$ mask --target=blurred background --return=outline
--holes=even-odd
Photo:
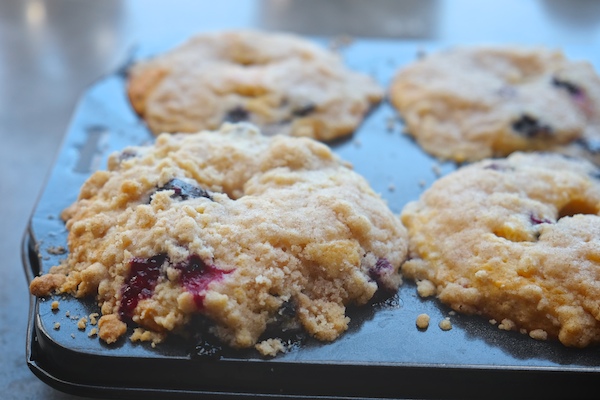
[[[173,0],[167,1],[151,0],[0,0],[0,252],[3,258],[0,268],[0,398],[7,399],[78,399],[53,389],[41,382],[28,370],[25,360],[25,340],[30,298],[20,256],[21,241],[31,214],[78,100],[91,83],[123,65],[137,44],[171,45],[182,41],[193,33],[229,28],[250,27],[290,31],[308,35],[364,37],[434,42],[446,44],[483,43],[513,43],[536,44],[569,49],[577,55],[596,54],[600,49],[600,2],[592,0],[507,0],[491,1],[461,0]]]

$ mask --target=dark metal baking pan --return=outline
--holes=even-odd
[[[39,378],[59,390],[85,396],[113,396],[119,398],[177,397],[330,398],[545,398],[593,396],[600,373],[600,348],[571,349],[554,342],[536,341],[518,333],[502,331],[484,319],[455,314],[435,300],[418,298],[413,282],[405,282],[397,294],[389,298],[378,298],[368,305],[350,312],[350,329],[335,342],[325,343],[301,336],[290,337],[291,350],[272,358],[264,358],[254,350],[220,349],[198,337],[186,338],[173,337],[156,347],[123,339],[109,347],[91,334],[92,324],[81,330],[77,327],[78,318],[100,311],[93,299],[79,300],[64,295],[40,300],[32,297],[27,346],[27,361],[30,368]],[[125,95],[125,75],[119,72],[98,80],[81,98],[55,164],[35,209],[23,241],[23,264],[29,279],[59,263],[65,255],[67,231],[58,214],[76,199],[80,186],[94,170],[104,168],[108,153],[126,146],[152,142],[153,137],[131,109]],[[436,178],[456,168],[452,164],[438,162],[421,151],[413,141],[402,133],[402,125],[391,106],[384,101],[369,116],[352,137],[331,144],[335,151],[355,166],[386,199],[393,212],[399,213],[406,202],[417,198]],[[386,87],[396,68],[413,60],[420,51],[431,49],[441,44],[376,40],[357,40],[342,51],[350,67],[370,74]],[[420,313],[429,313],[432,322],[427,330],[419,330],[414,323]],[[438,327],[438,322],[449,317],[453,328],[445,332]],[[139,49],[134,58],[146,56],[161,49]],[[53,310],[51,302],[59,301],[59,310]]]

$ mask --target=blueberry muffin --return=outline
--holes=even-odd
[[[195,132],[205,129],[216,129],[224,122],[248,121],[260,127],[264,134],[283,134],[313,138],[326,141],[350,134],[355,130],[371,107],[383,98],[383,90],[373,79],[361,73],[349,70],[338,55],[308,40],[291,34],[248,30],[237,30],[196,35],[170,51],[136,63],[129,71],[127,90],[132,107],[146,122],[151,131],[156,134],[167,132]]]
[[[30,289],[34,295],[45,296],[55,293],[68,293],[78,297],[95,295],[103,313],[98,323],[100,338],[109,343],[115,342],[127,332],[127,325],[142,327],[135,332],[135,339],[159,342],[170,332],[185,332],[193,315],[202,315],[210,321],[212,332],[225,343],[235,348],[254,346],[267,328],[300,327],[318,340],[333,341],[348,328],[346,305],[364,305],[379,291],[394,293],[401,283],[400,266],[407,254],[407,234],[399,219],[361,176],[323,144],[311,139],[282,136],[265,137],[250,124],[226,124],[218,131],[205,131],[194,134],[161,134],[152,146],[127,148],[110,156],[107,170],[95,172],[83,185],[77,201],[63,212],[68,234],[68,259],[31,282]]]
[[[435,295],[454,310],[469,314],[481,315],[499,323],[501,329],[518,330],[537,339],[558,339],[566,346],[583,347],[600,342],[600,171],[586,160],[578,160],[553,153],[517,152],[504,159],[483,160],[461,168],[439,179],[417,200],[406,205],[401,214],[401,218],[409,233],[409,259],[402,267],[403,276],[416,280],[418,292],[423,296]]]
[[[570,61],[561,52],[547,49],[501,46],[474,46],[452,48],[430,54],[400,69],[393,78],[390,88],[390,99],[404,120],[407,131],[425,151],[441,159],[459,162],[470,162],[490,157],[505,156],[515,151],[551,150],[586,157],[596,162],[600,149],[600,79],[591,64],[581,61]]]

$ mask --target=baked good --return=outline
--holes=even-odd
[[[566,346],[583,347],[600,342],[600,171],[589,162],[553,153],[517,152],[504,159],[490,159],[467,165],[439,179],[416,200],[407,204],[400,216],[409,233],[409,259],[402,267],[403,276],[417,281],[417,290],[422,296],[435,295],[454,310],[464,313],[482,315],[500,323],[502,329],[518,330],[538,339],[557,338]]]
[[[107,170],[95,172],[82,187],[77,201],[62,213],[68,232],[68,255],[65,262],[33,280],[29,290],[39,297],[57,292],[97,297],[102,314],[98,324],[100,338],[111,344],[126,333],[128,324],[143,327],[133,333],[136,340],[162,341],[167,333],[184,331],[193,315],[202,315],[211,321],[213,333],[226,344],[236,348],[253,346],[268,327],[274,331],[298,326],[319,340],[332,341],[347,329],[346,304],[366,304],[379,289],[394,293],[401,283],[399,268],[408,253],[406,232],[399,219],[361,176],[323,144],[311,139],[282,136],[266,137],[250,124],[226,124],[218,131],[205,131],[195,134],[159,135],[152,146],[127,148],[110,156]]]
[[[291,34],[250,30],[234,30],[220,32],[199,34],[166,53],[138,62],[129,70],[127,92],[133,108],[146,122],[151,131],[157,134],[165,132],[195,132],[205,129],[216,129],[224,122],[248,121],[260,127],[264,134],[283,134],[308,137],[326,141],[350,134],[355,130],[371,107],[383,98],[383,89],[367,75],[348,69],[338,55],[306,39]]]
[[[404,120],[408,134],[412,135],[425,151],[441,159],[459,162],[469,162],[491,157],[505,156],[515,151],[549,150],[584,156],[596,161],[600,148],[600,79],[590,62],[568,60],[560,51],[541,48],[482,45],[457,47],[432,53],[400,69],[392,80],[389,94],[392,103]]]

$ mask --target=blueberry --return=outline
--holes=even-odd
[[[316,111],[316,106],[313,104],[308,104],[304,106],[293,111],[293,115],[297,117],[303,117],[307,116]]]
[[[560,78],[554,77],[552,79],[552,84],[556,87],[567,90],[568,93],[573,96],[580,96],[583,94],[583,90],[576,85],[567,81],[559,79]]]
[[[393,269],[393,267],[387,259],[383,258],[379,258],[374,266],[369,269],[369,277],[377,283],[379,288],[388,291],[392,291],[394,288],[389,287],[384,281],[384,277],[390,273]]]
[[[552,129],[547,125],[541,124],[537,119],[527,115],[524,115],[514,122],[513,122],[512,126],[513,130],[523,135],[528,138],[542,137],[552,135]]]
[[[227,122],[237,123],[238,122],[247,121],[250,119],[250,115],[248,111],[242,107],[241,106],[237,106],[237,107],[227,112],[227,113],[224,118],[224,121]]]
[[[533,225],[536,225],[544,223],[550,224],[552,221],[546,218],[540,218],[532,213],[529,215],[530,221]]]
[[[161,275],[162,265],[169,260],[166,254],[160,254],[149,258],[133,258],[129,263],[130,270],[121,291],[121,301],[119,309],[119,314],[126,319],[130,319],[139,301],[151,297]]]
[[[185,200],[202,197],[212,200],[212,198],[209,193],[205,190],[199,187],[176,178],[174,178],[168,182],[163,186],[156,189],[157,192],[167,190],[172,190],[175,192],[171,197],[174,199]]]

